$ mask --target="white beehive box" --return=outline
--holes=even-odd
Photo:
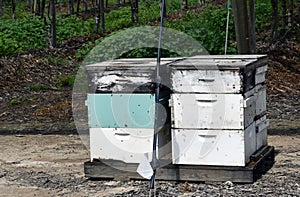
[[[217,93],[228,94],[226,93],[242,94],[249,91],[257,85],[265,81],[265,76],[267,69],[267,57],[262,55],[249,55],[245,56],[198,56],[185,59],[181,61],[177,61],[173,63],[170,63],[171,71],[171,82],[172,90],[176,93]]]
[[[235,166],[245,166],[249,161],[252,154],[267,143],[266,118],[262,118],[266,113],[266,89],[264,84],[267,67],[267,57],[259,55],[248,55],[242,56],[199,56],[185,59],[170,65],[171,69],[171,85],[173,92],[170,99],[172,131],[172,158],[173,164],[208,165]]]
[[[85,70],[89,81],[89,92],[86,103],[88,107],[90,142],[90,150],[91,162],[95,159],[106,160],[113,160],[128,163],[139,163],[143,160],[145,155],[150,162],[152,158],[154,126],[154,108],[155,104],[154,87],[156,69],[156,58],[147,58],[145,59],[123,59],[103,62],[86,66]],[[165,114],[161,113],[162,127],[158,132],[157,153],[159,158],[171,162],[171,147],[170,116],[170,110],[168,106],[168,102],[170,94],[168,88],[161,88],[160,100],[160,108]],[[164,65],[176,59],[162,59],[162,64],[161,75],[168,75],[167,69]],[[163,79],[169,79],[169,76],[164,76]],[[163,81],[164,85],[167,82]]]
[[[172,158],[173,164],[207,165],[241,166],[243,166],[249,161],[250,155],[256,151],[256,142],[255,123],[253,123],[245,130],[201,130],[173,129],[172,132]]]
[[[115,160],[122,161],[126,163],[140,163],[143,159],[145,155],[150,162],[152,160],[153,138],[153,129],[137,128],[90,128],[90,151],[91,161],[94,159]],[[157,154],[160,159],[168,160],[168,155],[171,151],[171,144],[162,141],[165,139],[161,137],[159,140],[158,144],[165,144],[161,146],[157,144]],[[170,129],[167,127],[164,128],[165,131],[159,131],[164,132]]]
[[[195,129],[243,129],[248,126],[253,122],[255,115],[255,108],[254,101],[255,97],[251,96],[245,100],[241,94],[172,94],[170,102],[172,117],[172,128]]]

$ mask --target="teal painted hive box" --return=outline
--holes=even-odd
[[[155,94],[88,94],[88,97],[86,103],[88,110],[89,127],[92,128],[154,128],[154,120]],[[160,99],[160,103],[167,106],[168,97]]]

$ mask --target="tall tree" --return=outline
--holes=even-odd
[[[15,0],[11,0],[12,6],[12,16],[14,20],[16,20],[15,7],[16,9]]]
[[[273,39],[279,38],[278,37],[278,21],[279,17],[278,12],[278,0],[271,0],[272,8],[272,34]]]
[[[68,13],[69,15],[74,14],[74,0],[68,0]]]
[[[37,6],[36,15],[41,16],[41,0],[36,0],[37,2]]]
[[[45,7],[46,1],[47,0],[42,0],[41,3],[41,8],[40,15],[43,19],[44,17]]]
[[[286,0],[282,0],[282,30],[284,34],[286,32],[287,20],[288,20],[287,15],[287,2]]]
[[[55,47],[57,46],[56,33],[56,13],[55,4],[55,0],[50,0],[51,14],[51,43],[52,47],[56,48]]]
[[[96,33],[98,33],[99,29],[100,23],[101,21],[101,32],[100,32],[102,35],[105,31],[105,23],[104,19],[105,21],[104,14],[104,0],[99,0],[98,5],[98,11],[96,19],[95,30]]]
[[[105,30],[105,24],[104,9],[104,0],[99,0],[100,9],[101,21],[101,34],[104,34]]]
[[[3,0],[0,0],[0,16],[4,15],[3,2]]]
[[[88,4],[86,0],[83,0],[84,8],[85,6],[85,11],[89,10],[88,9]]]
[[[293,17],[294,19],[294,1],[293,0],[289,0],[288,7],[289,12],[288,25],[291,26],[293,25],[294,21]]]
[[[37,0],[34,0],[33,5],[33,13],[36,14],[37,12]]]
[[[77,9],[76,13],[78,16],[80,9],[80,4],[81,0],[77,0]]]
[[[249,32],[249,21],[248,16],[247,1],[245,0],[232,0],[232,5],[234,16],[235,30],[237,43],[238,53],[241,54],[246,54],[250,53],[250,49]]]
[[[132,23],[136,24],[137,22],[138,24],[138,0],[132,0],[130,1],[131,5],[132,20]]]
[[[26,0],[26,6],[31,9],[32,5],[32,0]]]
[[[255,0],[249,0],[249,37],[250,41],[249,45],[250,49],[250,53],[254,54],[255,52],[256,54],[256,37],[255,20]]]

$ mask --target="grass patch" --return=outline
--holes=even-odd
[[[30,85],[29,88],[30,90],[35,91],[45,90],[49,89],[49,87],[45,85],[41,84],[32,84],[34,85]]]
[[[60,89],[63,87],[69,87],[74,85],[75,80],[75,76],[74,75],[70,75],[68,76],[63,76],[59,78],[57,83],[56,86],[59,90]]]

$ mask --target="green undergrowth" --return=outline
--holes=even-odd
[[[216,6],[208,5],[195,11],[193,9],[181,11],[181,0],[176,0],[172,1],[167,1],[167,16],[174,16],[166,19],[165,26],[185,33],[196,40],[211,54],[224,54],[225,37],[227,10],[226,5]],[[0,57],[14,55],[26,50],[46,47],[46,28],[44,22],[40,17],[31,15],[23,2],[17,2],[17,7],[16,12],[18,20],[14,20],[7,14],[0,18]],[[132,24],[131,19],[131,7],[122,7],[105,14],[105,28],[107,32],[114,32],[126,29],[131,27],[158,24],[160,15],[160,5],[159,1],[153,0],[141,0],[139,4],[139,24]],[[57,13],[57,41],[60,42],[68,39],[73,36],[87,35],[94,32],[95,21],[95,17],[84,20],[73,15],[68,17],[63,17],[63,13]],[[272,8],[269,0],[256,0],[256,29],[269,28],[271,21]],[[228,54],[234,54],[237,52],[236,48],[233,18],[233,14],[231,11],[229,26],[229,37]],[[104,38],[99,39],[82,46],[75,57],[81,60],[89,53],[91,49],[101,43]],[[132,50],[128,53],[122,54],[122,57],[149,56],[155,55],[156,50],[150,47],[149,49],[142,49]],[[191,0],[188,7],[194,7],[198,5],[198,0]],[[9,7],[5,7],[5,12],[10,13]],[[165,52],[166,56],[174,56],[174,54],[169,53]],[[176,18],[179,11],[181,17]],[[114,3],[110,0],[109,3]]]

